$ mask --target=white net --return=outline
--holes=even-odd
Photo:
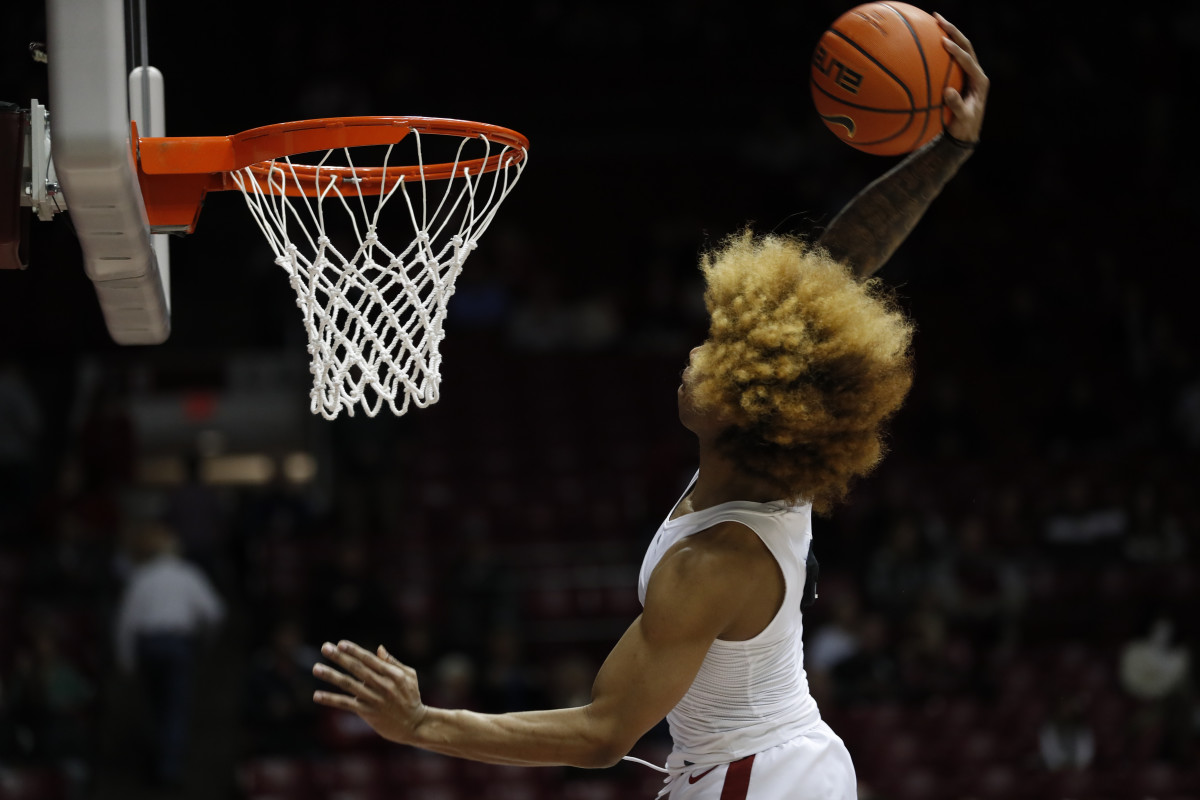
[[[316,196],[305,196],[296,189],[303,183],[312,184],[312,168],[294,165],[286,158],[231,173],[280,265],[287,273],[306,327],[312,377],[311,411],[332,421],[344,409],[352,417],[357,407],[373,417],[385,406],[398,415],[436,402],[439,396],[441,355],[439,351],[448,304],[462,266],[524,170],[526,153],[495,145],[482,136],[464,136],[456,149],[450,178],[426,180],[420,133],[415,130],[418,170],[415,177],[395,179],[386,176],[393,145],[383,157],[383,190],[376,195],[364,191],[349,149],[327,152],[315,169]],[[400,249],[390,248],[379,239],[380,215],[389,203],[404,202],[411,241]],[[499,149],[497,169],[475,172],[465,165],[468,146],[484,148],[484,159]],[[349,166],[325,167],[335,152],[340,152]]]

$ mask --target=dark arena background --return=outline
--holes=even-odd
[[[440,403],[403,415],[322,420],[309,414],[305,334],[289,287],[236,194],[210,195],[194,235],[172,241],[173,333],[164,346],[120,348],[109,339],[67,215],[31,226],[30,269],[0,275],[0,799],[239,798],[246,800],[503,800],[652,798],[661,776],[633,763],[602,771],[484,767],[385,744],[354,719],[313,705],[310,667],[325,639],[381,643],[419,670],[426,702],[496,711],[582,703],[605,652],[637,614],[636,573],[645,545],[694,470],[692,439],[676,422],[675,389],[689,349],[705,336],[697,253],[741,226],[815,234],[854,193],[897,161],[854,152],[821,126],[807,92],[808,61],[819,33],[852,3],[751,2],[267,3],[149,4],[149,60],[166,75],[167,135],[216,135],[298,118],[364,114],[447,116],[510,126],[531,139],[530,167],[466,266],[449,309]],[[1197,696],[1200,409],[1195,233],[1200,222],[1194,130],[1200,57],[1200,5],[1151,2],[1105,11],[1094,5],[951,1],[936,8],[970,36],[993,85],[980,147],[881,274],[917,322],[915,387],[891,428],[889,457],[814,529],[823,576],[804,631],[809,675],[824,715],[854,754],[864,800],[1200,799],[1200,701]],[[196,658],[184,783],[163,789],[144,779],[152,736],[142,685],[118,666],[114,642],[131,523],[165,515],[228,607]],[[42,2],[6,3],[0,28],[0,101],[47,100],[46,67],[29,58],[28,43],[46,37]],[[661,725],[632,754],[660,764],[670,743]]]

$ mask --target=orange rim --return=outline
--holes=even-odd
[[[477,175],[522,162],[529,145],[526,137],[512,130],[490,124],[442,118],[369,116],[316,119],[273,124],[226,136],[200,137],[138,137],[134,124],[132,142],[141,186],[151,229],[192,233],[206,192],[239,189],[230,173],[247,168],[265,182],[276,159],[303,153],[353,147],[397,144],[413,131],[425,134],[480,138],[501,146],[502,151],[483,158],[433,164],[380,167],[322,167],[294,164],[284,167],[293,179],[287,182],[286,194],[316,196],[353,178],[356,192],[375,194],[389,190],[401,179],[442,180],[467,173]]]

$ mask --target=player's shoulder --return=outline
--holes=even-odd
[[[779,568],[770,553],[754,531],[739,522],[721,522],[684,538],[665,553],[649,579],[643,619],[647,629],[663,637],[707,636],[716,639],[738,622],[745,609],[760,601],[763,591],[777,585]]]
[[[714,639],[734,621],[739,610],[754,593],[754,586],[761,582],[749,538],[756,535],[742,524],[722,522],[686,537],[673,545],[663,554],[648,581],[642,622],[649,635],[661,640],[696,637]]]
[[[656,570],[685,581],[743,580],[746,575],[773,563],[770,552],[757,534],[745,524],[734,521],[721,521],[680,540],[665,553]]]

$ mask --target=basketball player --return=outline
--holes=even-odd
[[[890,256],[975,147],[989,84],[966,37],[940,17],[947,49],[964,69],[968,83],[963,94],[948,88],[944,100],[954,115],[945,133],[866,188],[839,213],[814,247],[792,238],[737,235],[703,259],[711,324],[708,341],[693,350],[679,389],[680,420],[699,440],[699,471],[647,549],[638,584],[644,610],[618,642],[596,676],[590,704],[575,708],[490,715],[423,705],[415,673],[380,647],[372,653],[349,641],[323,645],[322,653],[345,672],[318,663],[313,673],[345,693],[316,692],[315,702],[356,713],[386,739],[458,757],[500,764],[604,767],[615,764],[651,728],[667,715],[674,743],[662,796],[677,800],[787,797],[808,800],[850,800],[856,796],[855,770],[844,744],[821,719],[802,666],[800,605],[811,588],[811,510],[825,511],[843,496],[851,479],[868,471],[880,459],[880,425],[899,407],[911,383],[909,323],[870,277]]]

